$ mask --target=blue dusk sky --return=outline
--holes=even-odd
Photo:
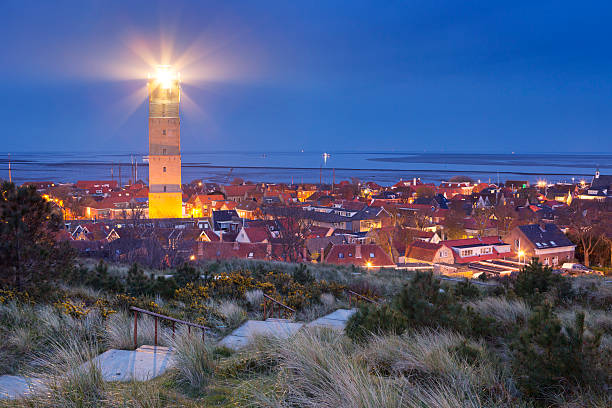
[[[604,1],[469,1],[357,1],[115,1],[5,0],[0,3],[2,47],[0,53],[0,116],[3,152],[60,151],[147,152],[146,78],[155,63],[170,63],[180,68],[183,84],[181,135],[183,150],[320,151],[537,152],[612,152],[612,3]]]

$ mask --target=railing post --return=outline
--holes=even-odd
[[[191,332],[191,327],[192,326],[188,325],[188,333],[190,336]]]
[[[137,324],[138,312],[136,311],[134,311],[134,348],[137,349]]]
[[[159,317],[155,316],[155,324],[154,339],[154,343],[155,347],[157,347],[158,333],[158,318]]]

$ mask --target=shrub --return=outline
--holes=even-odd
[[[312,275],[310,271],[305,264],[301,264],[296,267],[293,275],[293,279],[298,283],[302,285],[307,285],[312,284],[315,280],[314,276]]]
[[[514,368],[519,385],[526,395],[533,397],[544,398],[556,393],[568,386],[573,387],[582,385],[597,388],[604,383],[597,354],[601,338],[600,334],[590,335],[585,332],[584,321],[584,313],[577,313],[573,326],[564,327],[549,305],[543,305],[537,307],[529,318],[528,325],[520,334],[519,339],[515,344]]]
[[[349,319],[346,330],[347,334],[353,339],[359,341],[369,334],[400,333],[407,328],[419,328],[426,327],[437,328],[442,327],[452,329],[469,336],[492,336],[498,334],[499,328],[493,318],[476,313],[472,308],[462,306],[454,296],[441,286],[439,281],[435,279],[432,273],[417,273],[412,281],[395,297],[390,305],[370,305],[363,307]]]
[[[138,264],[134,263],[128,271],[126,282],[126,289],[127,293],[133,296],[138,296],[151,293],[152,281],[144,272]]]
[[[569,280],[559,275],[554,274],[552,268],[542,265],[537,259],[533,259],[530,264],[526,265],[518,274],[514,286],[514,291],[518,296],[523,298],[532,303],[539,303],[543,300],[540,295],[554,290],[557,292],[556,295],[560,300],[566,300],[571,298],[572,292],[571,284]]]
[[[174,274],[174,279],[176,283],[179,287],[185,286],[186,284],[195,282],[200,281],[200,272],[193,266],[188,263],[184,263],[179,267],[177,268]]]

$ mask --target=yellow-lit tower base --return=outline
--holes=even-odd
[[[181,160],[180,151],[180,123],[179,112],[180,90],[180,79],[178,74],[173,72],[170,66],[158,66],[156,74],[150,77],[148,82],[149,104],[149,218],[182,218]]]

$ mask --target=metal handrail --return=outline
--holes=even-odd
[[[353,291],[347,289],[346,291],[349,295],[349,307],[352,307],[352,295],[357,296],[357,297],[373,304],[379,304],[379,302],[375,300],[369,298]]]
[[[272,302],[271,312],[274,313],[274,306],[275,304],[280,306],[278,309],[278,318],[280,318],[281,314],[281,307],[290,312],[294,314],[296,313],[296,310],[284,304],[269,296],[264,293],[263,295],[264,299],[263,308],[263,315],[264,321],[266,318],[266,305],[268,300]],[[287,314],[287,312],[284,313]]]
[[[159,318],[173,322],[172,323],[172,333],[174,339],[175,333],[175,324],[177,323],[189,326],[188,327],[189,334],[191,334],[191,327],[198,328],[202,330],[202,339],[204,340],[206,330],[211,330],[208,327],[201,325],[167,316],[157,313],[143,309],[131,306],[129,310],[134,311],[134,347],[136,350],[138,343],[137,344],[138,322],[138,314],[141,313],[149,315],[155,317],[154,345],[157,346],[158,332],[158,320]]]

